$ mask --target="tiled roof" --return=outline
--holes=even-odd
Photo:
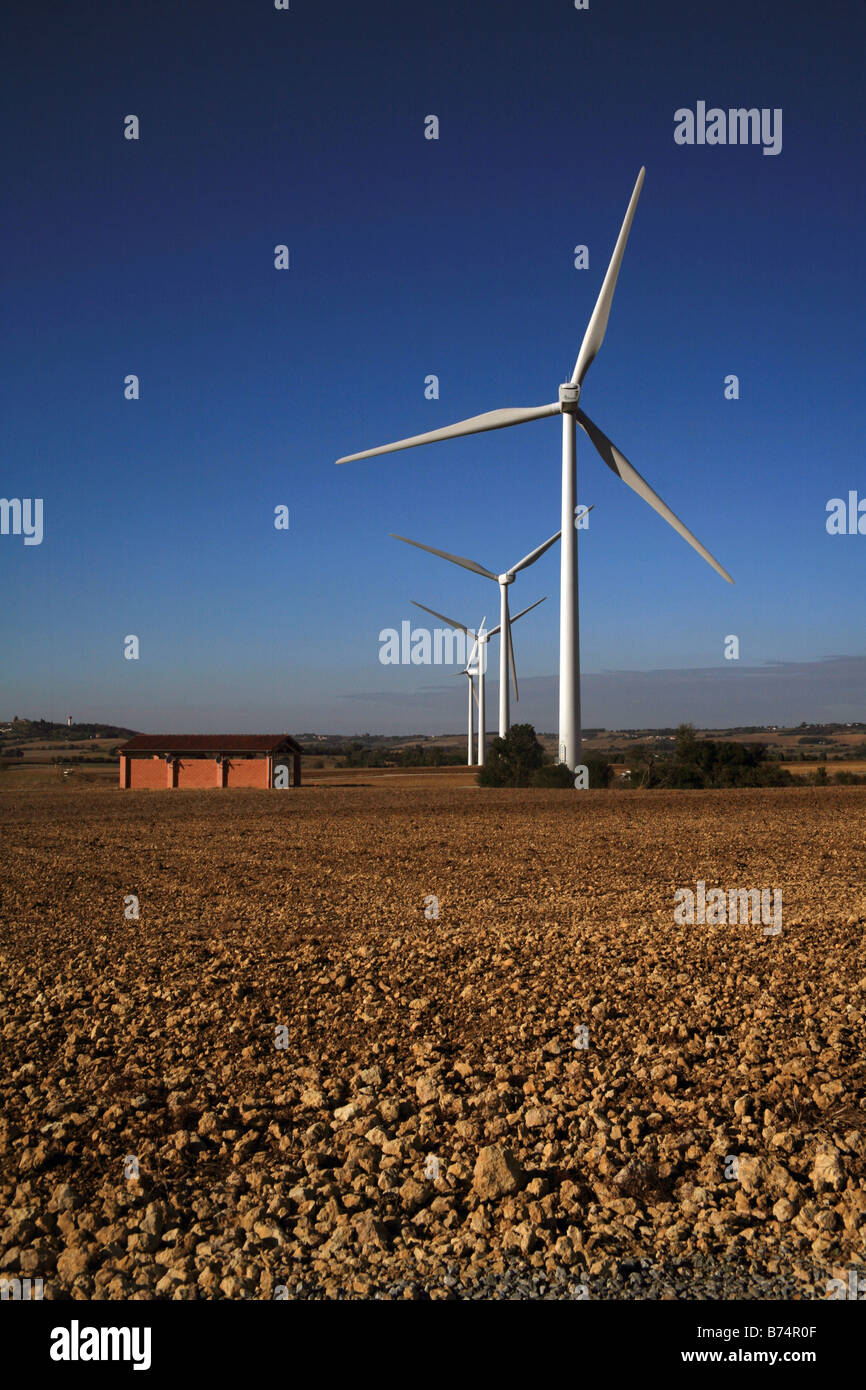
[[[289,734],[275,735],[253,734],[228,735],[194,734],[177,735],[137,734],[119,747],[121,753],[261,753],[273,753],[286,747],[294,752],[302,752],[301,748]]]

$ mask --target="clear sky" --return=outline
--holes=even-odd
[[[559,528],[559,421],[554,419],[335,468],[336,457],[497,407],[550,402],[570,372],[640,165],[647,171],[604,345],[585,382],[582,404],[737,581],[729,587],[578,438],[579,497],[595,507],[580,540],[581,642],[586,725],[707,724],[866,718],[866,535],[828,535],[827,501],[866,493],[863,441],[863,7],[849,4],[596,0],[583,12],[564,0],[341,4],[150,0],[147,6],[10,4],[5,25],[2,406],[2,496],[44,500],[43,543],[0,535],[2,714],[101,720],[145,730],[435,732],[462,728],[465,690],[448,668],[381,665],[379,632],[422,619],[411,598],[472,624],[497,610],[492,583],[388,538],[391,530],[502,570]],[[559,565],[557,546],[516,581],[513,608],[550,596],[514,630],[523,697],[515,716],[555,730]],[[782,148],[674,143],[675,111],[698,106],[782,109]],[[124,379],[140,377],[140,400],[124,400]],[[289,246],[290,269],[274,269],[276,245]],[[729,634],[740,638],[739,662],[722,655]],[[139,116],[140,139],[123,138],[128,114]],[[588,246],[589,269],[574,268],[574,246]],[[739,400],[724,399],[727,375],[739,376]],[[140,638],[139,660],[123,658],[129,634]],[[289,529],[274,529],[276,506],[289,507]],[[426,116],[439,117],[439,139],[425,139]],[[439,377],[439,399],[424,398],[428,375]]]

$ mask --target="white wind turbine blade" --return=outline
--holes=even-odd
[[[469,570],[496,581],[498,580],[498,576],[472,560],[445,552],[398,535],[394,533],[389,533],[392,537],[445,559]]]
[[[412,600],[413,605],[418,607],[433,616],[438,618],[449,626],[462,632],[467,636],[475,639],[465,668],[454,674],[470,674],[470,669],[479,647],[479,639],[476,633],[464,625],[416,601]],[[486,620],[486,614],[482,620],[481,631]]]
[[[524,615],[545,601],[547,596],[544,597],[520,611],[519,613],[511,617],[510,621],[512,625]]]
[[[625,216],[596,304],[587,327],[571,379],[572,383],[582,384],[589,367],[600,349],[604,338],[618,276],[636,207],[646,171],[641,167]]]
[[[556,531],[558,532],[523,558],[515,565],[509,568],[508,573],[517,573],[531,565],[547,551],[560,537],[562,531]]]
[[[467,661],[465,669],[466,674],[471,674],[471,668],[474,660],[479,649],[479,639],[476,634],[472,650]]]
[[[582,410],[578,408],[577,419],[607,466],[655,510],[729,583],[734,582],[730,575],[677,517],[619,450]]]
[[[464,625],[413,600],[412,601],[413,605],[417,606],[432,615],[438,618],[450,626],[463,632],[468,636],[475,637],[474,633]]]
[[[561,407],[559,401],[547,405],[525,408],[505,408],[487,412],[441,428],[340,458],[336,462],[341,464],[446,439],[499,429],[560,413]]]
[[[527,613],[545,601],[547,596],[544,596],[512,617],[509,617],[509,653],[515,694],[515,698],[519,703],[519,697],[513,645],[511,638],[511,629],[514,623]]]

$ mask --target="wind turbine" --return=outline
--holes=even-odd
[[[472,663],[479,649],[479,642],[476,634],[473,647],[466,664],[462,671],[455,673],[457,675],[465,675],[468,680],[468,711],[467,734],[467,766],[474,766],[474,708],[478,701],[478,697],[475,686],[475,678],[478,668],[473,668]],[[486,619],[486,615],[482,620],[479,631],[483,630]]]
[[[477,702],[477,695],[475,689],[475,671],[468,665],[462,671],[455,674],[466,675],[468,682],[467,765],[471,767],[474,763],[473,743],[474,737],[474,707]],[[473,656],[476,649],[473,648]]]
[[[515,696],[519,699],[511,633],[511,620],[509,612],[508,588],[514,581],[516,574],[535,563],[560,537],[559,531],[503,573],[497,574],[485,568],[473,560],[448,553],[392,533],[394,538],[438,556],[492,580],[500,586],[500,623],[494,631],[502,630],[505,638],[500,645],[499,710],[499,737],[504,738],[508,730],[510,720],[508,671],[510,666],[515,688]]]
[[[485,618],[475,634],[463,624],[452,619],[413,600],[413,604],[452,627],[463,632],[475,641],[467,666],[467,671],[478,651],[477,665],[479,725],[478,730],[478,765],[484,766],[486,758],[486,702],[485,697],[486,645],[489,638],[500,632],[500,624],[487,631],[484,626]],[[546,595],[509,619],[510,625],[546,600]],[[511,668],[517,695],[516,668],[514,664],[512,645],[511,650]]]
[[[493,410],[451,425],[338,459],[339,464],[432,442],[511,426],[555,415],[562,414],[561,569],[559,705],[559,760],[573,770],[580,759],[579,625],[577,589],[577,538],[574,523],[576,497],[576,427],[579,423],[606,465],[669,523],[724,579],[733,584],[732,578],[662,500],[613,443],[578,405],[585,376],[603,342],[620,268],[645,173],[641,167],[595,307],[589,321],[570,381],[559,385],[558,401],[542,406]]]

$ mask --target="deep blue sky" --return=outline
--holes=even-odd
[[[585,381],[583,405],[737,580],[732,589],[607,469],[579,435],[580,499],[596,505],[580,548],[585,724],[706,723],[866,717],[863,604],[866,536],[828,536],[826,501],[866,487],[863,459],[862,8],[847,4],[661,3],[511,3],[363,4],[194,3],[11,5],[4,37],[3,496],[44,498],[44,543],[0,536],[2,714],[92,717],[143,729],[431,731],[461,728],[464,686],[439,669],[386,668],[377,661],[379,630],[420,618],[411,597],[471,623],[496,610],[493,584],[388,539],[391,530],[504,569],[559,527],[559,423],[556,419],[338,468],[335,457],[499,406],[545,403],[570,374],[640,164],[648,169],[603,348]],[[550,599],[514,631],[519,668],[528,681],[517,715],[554,730],[558,627],[558,548],[517,580],[515,600]],[[674,111],[697,104],[783,108],[783,151],[674,144]],[[740,664],[722,659],[728,633],[741,638]],[[123,660],[123,637],[140,636],[141,660]],[[127,373],[141,377],[141,400],[122,399]],[[289,244],[291,270],[273,269],[275,244]],[[122,138],[127,113],[141,119],[139,142]],[[589,245],[589,270],[572,268],[575,244]],[[726,374],[740,376],[740,400],[723,399]],[[278,503],[291,508],[289,532],[272,527]],[[440,376],[440,400],[424,400],[426,374]],[[440,140],[423,139],[427,114],[439,115]]]

